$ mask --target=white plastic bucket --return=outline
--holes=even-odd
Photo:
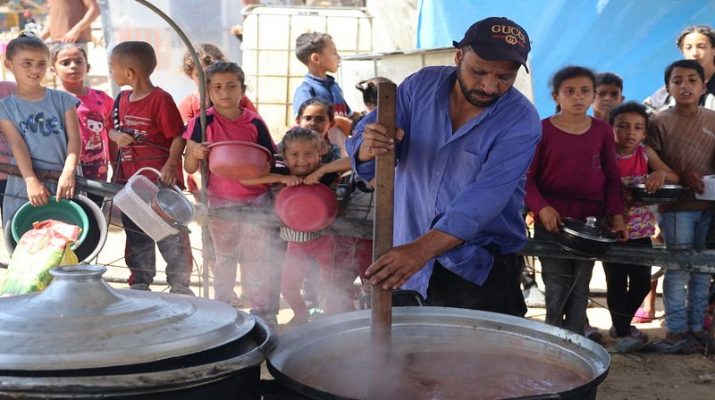
[[[159,189],[151,180],[139,173],[144,170],[150,170],[160,175],[160,172],[152,168],[141,168],[130,178],[124,188],[117,193],[113,200],[114,204],[138,226],[144,232],[155,241],[159,241],[167,237],[178,233],[178,230],[171,226],[152,210],[151,205],[151,200],[158,194]]]

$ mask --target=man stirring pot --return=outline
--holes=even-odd
[[[375,123],[376,115],[374,111],[357,126],[355,136],[346,143],[353,167],[365,179],[372,179],[375,170],[374,157],[396,148],[394,231],[395,247],[371,264],[367,271],[371,283],[387,289],[403,288],[419,291],[428,305],[478,309],[522,316],[527,312],[520,288],[520,267],[516,253],[526,242],[526,230],[520,212],[523,206],[525,174],[541,134],[540,118],[530,101],[513,86],[521,64],[528,70],[526,62],[530,47],[528,36],[524,29],[509,19],[493,17],[476,22],[468,29],[461,41],[455,43],[455,66],[426,67],[406,79],[397,90],[397,143],[388,138],[384,127]]]

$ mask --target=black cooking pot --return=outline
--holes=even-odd
[[[594,217],[587,217],[586,222],[576,219],[567,217],[562,219],[563,224],[560,228],[558,235],[558,242],[565,250],[589,257],[596,257],[604,255],[617,239],[616,235],[604,227],[597,225],[597,219]]]
[[[631,191],[634,201],[639,203],[652,204],[675,202],[681,195],[687,191],[687,188],[680,185],[670,184],[664,185],[656,191],[651,193],[647,192],[644,184],[635,184],[631,186]]]

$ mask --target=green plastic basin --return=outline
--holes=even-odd
[[[72,246],[73,250],[82,243],[88,234],[89,223],[87,215],[83,208],[72,200],[61,199],[58,203],[54,198],[50,198],[47,205],[38,207],[34,207],[28,202],[21,206],[12,218],[11,228],[13,239],[18,243],[24,233],[32,229],[34,223],[50,219],[60,221],[81,227],[81,234]]]

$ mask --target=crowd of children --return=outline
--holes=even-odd
[[[622,103],[622,80],[612,73],[596,75],[585,67],[571,66],[559,70],[552,79],[553,97],[557,104],[557,113],[543,121],[543,136],[527,176],[526,206],[536,215],[535,237],[543,239],[558,231],[563,217],[584,218],[589,215],[602,218],[627,246],[650,247],[658,224],[667,248],[704,250],[712,219],[712,202],[696,199],[695,194],[704,192],[703,176],[715,173],[715,143],[712,132],[715,127],[715,112],[699,106],[699,100],[705,92],[705,73],[700,61],[679,60],[666,67],[664,78],[667,90],[675,104],[652,116],[648,115],[646,107],[634,102]],[[666,270],[663,285],[667,335],[664,340],[648,344],[646,335],[630,324],[652,285],[648,266],[605,262],[607,301],[612,321],[611,336],[618,339],[616,349],[623,352],[636,351],[648,346],[650,351],[677,353],[702,352],[705,346],[713,346],[704,329],[711,274],[672,269]],[[589,326],[585,318],[589,283],[594,262],[540,257],[546,301],[546,322],[583,334]],[[674,203],[661,204],[657,209],[634,201],[629,189],[632,184],[644,184],[647,191],[654,192],[667,183],[682,185],[690,189]],[[594,118],[585,114],[591,105],[594,110]],[[608,117],[608,124],[598,119]]]
[[[106,181],[113,170],[112,181],[122,184],[136,173],[183,188],[186,172],[190,191],[196,192],[200,164],[210,156],[210,143],[237,140],[255,143],[277,156],[263,176],[234,180],[210,173],[206,176],[207,206],[213,215],[237,205],[260,208],[270,207],[277,192],[284,186],[323,184],[338,189],[338,197],[355,196],[347,215],[372,220],[373,201],[371,185],[348,173],[351,168],[343,146],[351,127],[338,129],[340,116],[356,122],[362,115],[351,110],[333,76],[341,60],[330,35],[310,32],[297,37],[296,55],[309,71],[293,96],[296,126],[288,131],[277,146],[252,102],[245,96],[244,72],[212,44],[198,44],[199,66],[187,53],[182,70],[198,84],[198,67],[205,71],[207,95],[205,136],[199,122],[200,97],[196,91],[176,105],[170,94],[152,84],[151,75],[157,63],[154,50],[147,42],[122,42],[113,48],[110,57],[111,78],[117,86],[130,86],[113,98],[84,84],[90,67],[84,48],[66,43],[51,50],[33,34],[22,34],[7,45],[5,66],[14,74],[17,83],[0,83],[0,153],[11,154],[23,177],[9,176],[3,192],[3,225],[7,224],[16,209],[28,200],[35,206],[46,204],[51,196],[70,199],[76,194],[75,174]],[[556,72],[551,81],[556,113],[542,120],[543,135],[527,175],[525,206],[534,216],[535,238],[552,240],[565,218],[597,217],[628,246],[650,247],[658,226],[669,249],[704,249],[713,218],[711,201],[695,199],[704,189],[703,176],[715,173],[715,112],[706,108],[715,64],[715,32],[701,28],[684,32],[678,44],[689,59],[673,62],[664,73],[666,100],[650,109],[636,102],[624,102],[622,79],[614,73],[597,74],[582,66],[567,66]],[[306,299],[319,292],[330,314],[354,309],[352,282],[370,264],[372,242],[367,240],[251,223],[225,213],[208,220],[212,246],[209,250],[215,300],[236,304],[237,266],[241,264],[242,291],[253,313],[275,323],[280,292],[294,312],[293,325],[306,324],[311,314]],[[707,343],[704,325],[711,287],[711,274],[668,269],[663,283],[667,338],[658,344],[661,351],[687,353],[701,350]],[[546,322],[582,334],[589,328],[586,314],[593,261],[540,257],[545,288]],[[635,351],[647,345],[646,336],[631,324],[652,285],[649,267],[606,262],[607,300],[619,351]],[[149,290],[156,272],[154,240],[125,215],[121,216],[126,236],[125,254],[131,289]],[[155,243],[167,264],[167,279],[172,293],[191,295],[190,282],[193,260],[186,229]],[[690,189],[678,202],[654,207],[634,202],[627,187],[643,183],[650,192],[666,184],[680,184]],[[376,86],[386,78],[375,78],[359,83],[368,111],[376,106]],[[40,181],[35,173],[37,169],[61,170],[57,185]],[[59,91],[42,86],[48,67],[60,80]],[[701,48],[704,37],[710,52],[688,52],[696,38]],[[91,196],[98,205],[105,199]],[[146,168],[160,171],[155,177]]]

